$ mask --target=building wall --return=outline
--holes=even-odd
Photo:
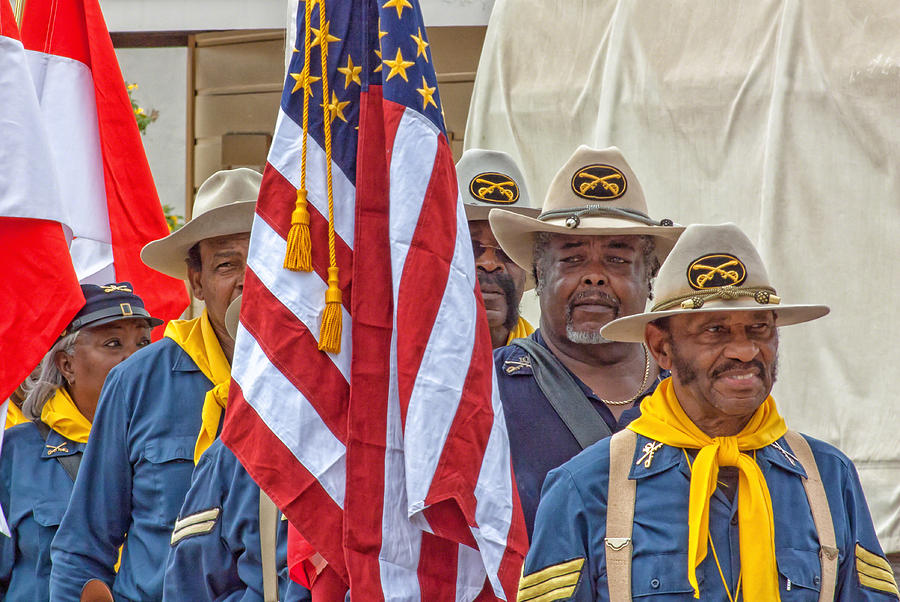
[[[159,110],[159,118],[147,127],[146,133],[142,138],[161,203],[171,205],[177,215],[185,215],[186,110],[187,88],[187,47],[166,47],[162,48],[117,48],[116,53],[125,81],[138,84],[138,88],[133,91],[133,96],[146,111],[153,109]]]

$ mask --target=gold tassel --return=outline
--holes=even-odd
[[[342,328],[342,295],[339,286],[338,267],[328,267],[328,288],[325,295],[326,303],[322,318],[318,349],[330,353],[340,353]]]
[[[296,204],[291,217],[291,225],[287,239],[287,247],[283,267],[293,271],[303,271],[308,272],[312,270],[311,259],[311,245],[309,228],[310,218],[307,207],[306,190],[298,188]]]

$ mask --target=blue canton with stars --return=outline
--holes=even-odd
[[[333,160],[350,180],[355,182],[360,94],[371,86],[381,86],[385,100],[404,105],[419,112],[431,121],[441,132],[445,132],[440,99],[429,45],[418,0],[326,0],[326,24],[321,28],[318,0],[306,0],[313,2],[310,24],[310,71],[306,87],[311,94],[309,108],[309,132],[321,147],[325,146],[323,125],[326,109],[331,121]],[[281,101],[283,111],[302,128],[304,81],[303,74],[305,5],[301,1],[297,17],[297,35]],[[327,43],[328,96],[324,95],[321,64],[321,47]]]

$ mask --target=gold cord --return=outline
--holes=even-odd
[[[336,245],[334,225],[334,210],[332,164],[331,108],[329,104],[329,91],[327,62],[328,42],[325,0],[318,0],[320,12],[320,49],[322,76],[323,104],[323,124],[325,144],[325,153],[328,208],[328,247],[329,253],[328,286],[326,293],[326,305],[323,313],[318,348],[329,353],[340,353],[342,318],[341,307],[342,301],[336,255]]]
[[[631,403],[638,399],[644,391],[649,378],[650,364],[649,353],[646,345],[642,344],[645,357],[645,369],[642,382],[636,394],[631,398],[621,401],[612,401],[601,398],[598,399],[608,405],[619,406]]]
[[[288,234],[286,251],[284,261],[284,268],[294,271],[304,271],[308,272],[312,270],[311,257],[311,242],[309,230],[310,218],[307,205],[307,189],[306,185],[307,167],[307,139],[309,128],[309,100],[311,95],[310,66],[310,53],[311,17],[313,1],[308,1],[305,7],[304,32],[304,59],[303,68],[300,75],[301,91],[303,98],[300,187],[296,190],[296,201],[291,220],[291,227]]]

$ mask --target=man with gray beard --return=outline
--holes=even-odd
[[[495,350],[494,356],[500,395],[507,425],[517,486],[530,539],[541,489],[546,474],[593,443],[625,427],[639,413],[638,404],[665,377],[643,344],[608,342],[600,336],[600,328],[618,317],[642,313],[651,294],[651,280],[683,229],[669,220],[650,219],[640,183],[617,147],[599,150],[581,145],[553,179],[537,219],[494,208],[488,216],[494,235],[505,253],[534,278],[541,309],[540,328],[530,336]]]

